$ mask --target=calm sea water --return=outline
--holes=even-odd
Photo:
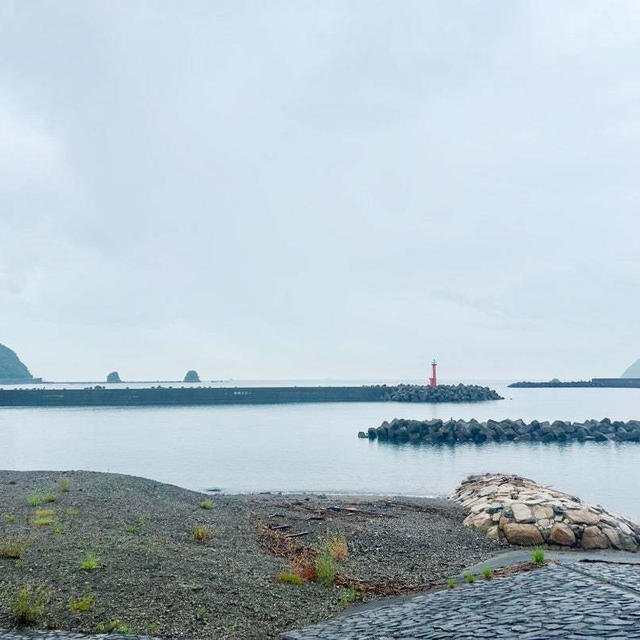
[[[513,472],[536,479],[614,509],[640,521],[640,444],[596,443],[545,444],[509,443],[429,447],[372,442],[356,439],[357,432],[391,418],[503,418],[584,420],[589,418],[640,419],[640,389],[507,389],[504,384],[491,384],[506,400],[471,404],[348,403],[251,406],[140,408],[0,408],[0,468],[21,470],[78,469],[134,474],[197,490],[218,488],[226,492],[286,491],[345,492],[430,496],[449,494],[467,474],[483,472]]]

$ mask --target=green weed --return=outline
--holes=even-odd
[[[58,497],[55,493],[34,492],[28,495],[27,501],[30,506],[36,507],[40,506],[44,504],[56,502]]]
[[[74,507],[68,507],[65,512],[67,516],[73,517],[74,516],[78,515],[78,509]]]
[[[26,547],[26,543],[23,539],[16,537],[8,537],[0,545],[0,557],[10,559],[19,559],[22,555]]]
[[[484,579],[489,580],[492,578],[492,570],[488,567],[484,567],[482,570],[482,575]]]
[[[201,508],[207,510],[212,508],[214,504],[212,500],[208,498],[204,498],[206,499],[201,500],[200,505]]]
[[[71,487],[71,481],[69,477],[63,474],[58,480],[57,484],[59,492],[69,492]]]
[[[31,523],[35,526],[45,526],[49,525],[53,522],[55,513],[53,509],[49,508],[36,508],[36,510]]]
[[[147,628],[149,633],[153,635],[157,634],[160,628],[160,623],[156,621],[153,621],[149,623]]]
[[[99,568],[101,564],[99,556],[93,552],[87,551],[79,562],[80,569],[87,571],[91,571]]]
[[[11,524],[16,522],[16,516],[12,514],[7,514],[6,513],[5,518],[6,523]]]
[[[448,576],[446,580],[447,587],[450,589],[451,589],[455,588],[456,584],[456,583],[455,579],[451,576]]]
[[[289,572],[278,572],[275,577],[276,581],[283,583],[291,584],[296,585],[301,585],[305,583],[305,579],[297,574]]]
[[[44,612],[47,599],[47,590],[42,586],[22,585],[9,599],[10,609],[17,624],[20,625],[28,625],[40,620]]]
[[[341,535],[337,535],[324,541],[322,546],[324,550],[336,560],[341,562],[347,559],[348,551],[347,543],[345,537]]]
[[[324,584],[332,584],[336,574],[336,569],[333,556],[328,551],[323,551],[317,554],[315,562],[315,580]]]
[[[534,564],[539,565],[543,564],[545,560],[545,553],[543,548],[538,546],[533,549],[531,553],[531,559]]]
[[[356,588],[352,586],[350,586],[341,590],[338,596],[338,602],[342,607],[346,607],[355,602],[358,596],[358,592]]]
[[[464,576],[466,581],[470,584],[475,582],[475,578],[473,574],[474,573],[469,572]]]
[[[213,537],[213,535],[207,525],[195,525],[192,530],[192,536],[194,540],[201,543],[205,542]]]
[[[69,600],[69,609],[75,613],[80,612],[84,612],[90,609],[93,605],[95,601],[95,596],[91,593],[87,593],[83,595],[83,596],[76,600]]]

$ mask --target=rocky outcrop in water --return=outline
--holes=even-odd
[[[410,442],[430,444],[442,444],[500,442],[542,442],[546,443],[575,441],[618,442],[640,442],[640,421],[632,420],[625,422],[605,418],[601,420],[588,420],[584,422],[574,422],[557,420],[553,422],[534,420],[528,423],[521,420],[490,420],[483,422],[475,420],[448,420],[434,419],[423,421],[404,419],[395,419],[390,422],[385,421],[377,428],[369,428],[367,432],[359,432],[358,437],[398,443]]]
[[[0,344],[0,384],[4,381],[21,382],[30,382],[33,378],[27,367],[22,363],[15,352],[4,345]]]
[[[477,385],[438,385],[434,387],[419,385],[411,385],[401,384],[388,388],[386,400],[402,402],[474,402],[503,399],[496,391],[489,388]]]
[[[465,526],[471,526],[495,540],[506,540],[511,544],[529,546],[545,543],[562,547],[579,547],[585,549],[600,549],[613,548],[628,551],[637,551],[640,545],[640,526],[614,512],[608,511],[599,505],[589,505],[578,498],[515,475],[487,474],[471,476],[460,484],[452,496],[452,500],[471,511],[464,521]]]
[[[186,383],[195,383],[200,382],[200,379],[198,374],[197,371],[193,370],[189,370],[185,375],[184,380],[182,380]]]
[[[117,371],[113,371],[108,374],[106,378],[106,382],[109,383],[120,383],[121,381],[119,374]]]

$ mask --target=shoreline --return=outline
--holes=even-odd
[[[230,494],[196,492],[134,476],[84,471],[0,471],[0,541],[23,538],[24,546],[19,558],[0,558],[0,628],[14,626],[6,594],[24,584],[47,588],[47,604],[36,627],[96,633],[116,620],[133,633],[162,637],[217,638],[262,638],[327,619],[349,605],[345,600],[349,585],[358,587],[357,602],[370,602],[389,595],[400,595],[443,584],[447,577],[510,547],[490,540],[462,524],[466,511],[447,499],[398,496],[290,493]],[[348,554],[336,564],[336,577],[331,585],[310,581],[298,586],[276,581],[277,573],[290,571],[290,552],[316,555],[326,540],[337,535],[345,539]],[[79,563],[87,552],[100,558],[97,569],[81,570]],[[72,611],[69,604],[91,594],[93,601],[86,611]],[[212,537],[199,544],[192,539],[195,526],[206,526]],[[28,504],[33,495],[55,495],[54,501],[37,506]],[[35,525],[37,509],[50,510],[51,522]],[[69,491],[58,490],[61,474],[68,478]],[[283,556],[279,549],[283,539],[291,543]]]

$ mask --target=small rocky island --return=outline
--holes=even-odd
[[[120,378],[119,373],[116,371],[112,371],[107,375],[106,380],[107,383],[120,383],[122,382]]]
[[[514,475],[487,474],[471,476],[460,484],[450,499],[471,511],[463,522],[495,540],[505,540],[511,544],[528,546],[546,543],[563,547],[579,547],[583,549],[603,549],[612,548],[627,551],[637,551],[640,545],[640,527],[623,516],[609,511],[598,505],[591,505],[574,496],[539,484],[531,480]]]
[[[500,442],[566,442],[570,441],[623,442],[640,442],[640,420],[613,421],[608,418],[600,420],[588,420],[584,422],[576,422],[556,420],[552,422],[534,420],[528,423],[521,419],[513,420],[506,419],[501,421],[491,420],[480,422],[474,419],[468,420],[449,420],[433,419],[424,421],[405,419],[395,419],[390,422],[386,421],[376,428],[372,427],[366,432],[360,431],[357,437],[396,443],[411,442],[429,444],[442,444]]]
[[[28,368],[21,361],[14,351],[0,343],[0,384],[19,383],[23,382],[27,383],[37,381],[31,374]]]
[[[200,378],[196,370],[190,370],[185,374],[183,382],[188,383],[198,383],[200,382]]]

